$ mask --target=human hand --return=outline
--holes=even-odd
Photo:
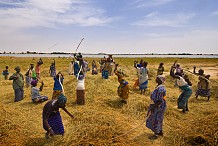
[[[76,118],[71,114],[70,117],[72,118]]]
[[[19,78],[18,77],[16,74],[14,77],[15,80]]]
[[[54,132],[52,128],[49,130],[49,132],[50,136],[54,136]]]

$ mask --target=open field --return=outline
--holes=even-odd
[[[115,58],[115,60],[125,71],[129,76],[125,78],[129,82],[130,88],[130,93],[127,105],[122,105],[116,91],[119,84],[115,75],[106,80],[101,79],[101,74],[94,76],[88,71],[85,81],[86,93],[85,97],[86,101],[85,105],[81,106],[75,104],[76,92],[76,80],[74,76],[68,76],[68,68],[70,60],[66,58],[55,58],[57,71],[61,71],[65,77],[64,82],[64,86],[65,94],[68,99],[66,108],[76,117],[72,120],[65,112],[61,111],[62,118],[65,128],[65,135],[52,138],[47,140],[44,136],[45,132],[42,126],[42,109],[45,103],[33,104],[30,97],[30,88],[24,88],[25,91],[24,100],[14,103],[14,92],[12,88],[12,81],[8,80],[4,80],[2,74],[0,81],[0,99],[0,145],[62,145],[66,146],[71,145],[93,145],[97,146],[102,145],[127,146],[164,145],[162,146],[175,145],[199,145],[199,143],[203,143],[202,145],[218,145],[218,59],[199,59],[187,58],[177,59],[183,69],[192,71],[193,67],[205,69],[205,74],[211,74],[211,88],[212,96],[208,103],[207,98],[203,97],[195,98],[195,94],[198,77],[188,73],[192,84],[193,94],[189,100],[189,112],[184,114],[180,110],[176,109],[177,103],[177,99],[180,93],[179,89],[174,87],[174,81],[169,75],[170,68],[176,58],[143,58],[148,63],[149,73],[149,87],[144,96],[138,91],[133,90],[132,87],[136,78],[136,71],[133,65],[134,60],[140,60],[141,58]],[[160,62],[164,62],[166,80],[167,100],[167,109],[165,113],[164,124],[164,136],[156,140],[151,140],[147,138],[153,134],[150,130],[146,128],[144,124],[140,126],[126,135],[113,140],[112,137],[116,137],[127,132],[131,129],[139,125],[144,121],[148,106],[150,101],[149,96],[156,86],[155,81],[156,70]],[[30,63],[36,64],[39,58],[27,58],[5,57],[0,57],[0,65],[1,71],[5,69],[5,65],[9,66],[10,75],[14,72],[14,68],[19,65],[21,68],[21,73],[24,75]],[[41,67],[41,77],[45,84],[44,88],[41,94],[46,95],[51,99],[53,91],[53,80],[49,75],[49,67],[54,58],[42,58],[44,63]],[[94,59],[86,58],[90,63]]]

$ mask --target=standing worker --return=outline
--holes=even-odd
[[[24,86],[24,78],[22,74],[20,72],[20,68],[18,65],[16,68],[15,66],[16,73],[14,73],[11,77],[10,75],[9,80],[13,80],[13,86],[15,97],[14,101],[17,102],[23,100],[24,92],[23,88]]]

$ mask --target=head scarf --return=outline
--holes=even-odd
[[[32,86],[36,86],[37,84],[37,80],[32,80],[31,83]]]
[[[65,104],[67,101],[66,95],[65,97],[63,94],[60,94],[60,96],[58,96],[58,98],[57,102],[61,104]]]
[[[166,79],[165,78],[163,75],[158,75],[157,78],[159,78],[161,80],[162,84],[164,84]]]
[[[126,75],[125,71],[120,68],[117,70],[117,71],[119,75],[123,76],[127,76]]]
[[[19,71],[20,71],[20,67],[18,65],[17,68],[16,66],[14,70]]]
[[[78,75],[78,80],[83,80],[84,79],[84,75]]]

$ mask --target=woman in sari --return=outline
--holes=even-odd
[[[57,72],[59,73],[55,76],[57,77],[52,78],[54,79],[54,83],[53,92],[52,99],[57,99],[59,95],[60,96],[63,92],[63,86],[62,88],[63,85],[64,77],[62,73],[61,72]]]
[[[51,77],[55,77],[56,75],[56,70],[55,63],[55,59],[54,62],[51,64],[49,72]]]
[[[129,89],[128,82],[123,78],[126,76],[122,70],[120,69],[121,70],[117,70],[117,68],[118,64],[115,64],[115,68],[114,71],[115,75],[119,76],[118,77],[118,81],[120,84],[117,91],[118,92],[118,96],[122,98],[122,101],[125,105],[127,102],[127,100],[129,96]]]
[[[204,70],[202,69],[201,68],[198,72],[199,77],[199,81],[197,85],[198,88],[195,95],[197,99],[199,95],[205,97],[209,98],[208,99],[209,102],[209,100],[211,95],[210,90],[210,80],[209,82],[210,75],[206,75],[204,74]],[[195,70],[194,68],[194,72],[195,74]]]
[[[67,114],[73,118],[74,116],[68,112],[69,111],[65,108],[67,100],[65,96],[62,93],[58,98],[57,100],[51,100],[46,103],[43,109],[42,117],[43,119],[43,129],[47,131],[45,135],[48,140],[49,136],[60,135],[64,135],[64,128],[61,116],[59,110],[59,108],[63,109]]]
[[[38,84],[37,80],[33,80],[31,83],[32,87],[31,88],[31,98],[33,103],[38,103],[43,102],[48,100],[48,97],[43,95],[39,95],[41,94],[38,92],[42,91],[44,85],[43,80],[41,85],[38,89],[37,86],[37,82]]]
[[[146,123],[146,127],[147,127],[153,131],[154,133],[154,138],[158,138],[158,136],[163,136],[163,123],[164,113],[166,109],[166,90],[164,85],[163,85],[165,81],[165,77],[161,76],[163,75],[158,75],[156,78],[157,87],[155,89],[151,94],[150,98],[152,103],[150,105],[148,111]]]
[[[98,73],[97,65],[95,60],[93,60],[92,65],[92,75],[97,75]]]
[[[148,69],[146,68],[148,63],[147,62],[143,62],[142,67],[140,68],[139,83],[139,89],[141,90],[141,94],[145,93],[146,88],[147,90],[148,80]]]
[[[163,75],[164,69],[164,63],[160,63],[158,68],[157,71],[157,75]]]
[[[171,67],[170,76],[176,79],[176,82],[179,87],[179,88],[182,92],[179,97],[177,102],[178,104],[178,109],[182,109],[182,112],[185,113],[187,111],[189,111],[188,106],[188,99],[191,97],[192,93],[191,84],[190,80],[187,84],[187,77],[186,80],[184,79],[182,74],[180,73],[178,73],[175,75],[174,71],[176,67],[174,66]]]
[[[85,72],[83,70],[82,68],[77,78],[76,94],[77,97],[76,98],[76,103],[80,105],[84,105],[85,103]]]
[[[42,59],[41,60],[41,57],[37,63],[36,67],[35,68],[36,75],[38,80],[40,79],[40,67],[43,63]]]

